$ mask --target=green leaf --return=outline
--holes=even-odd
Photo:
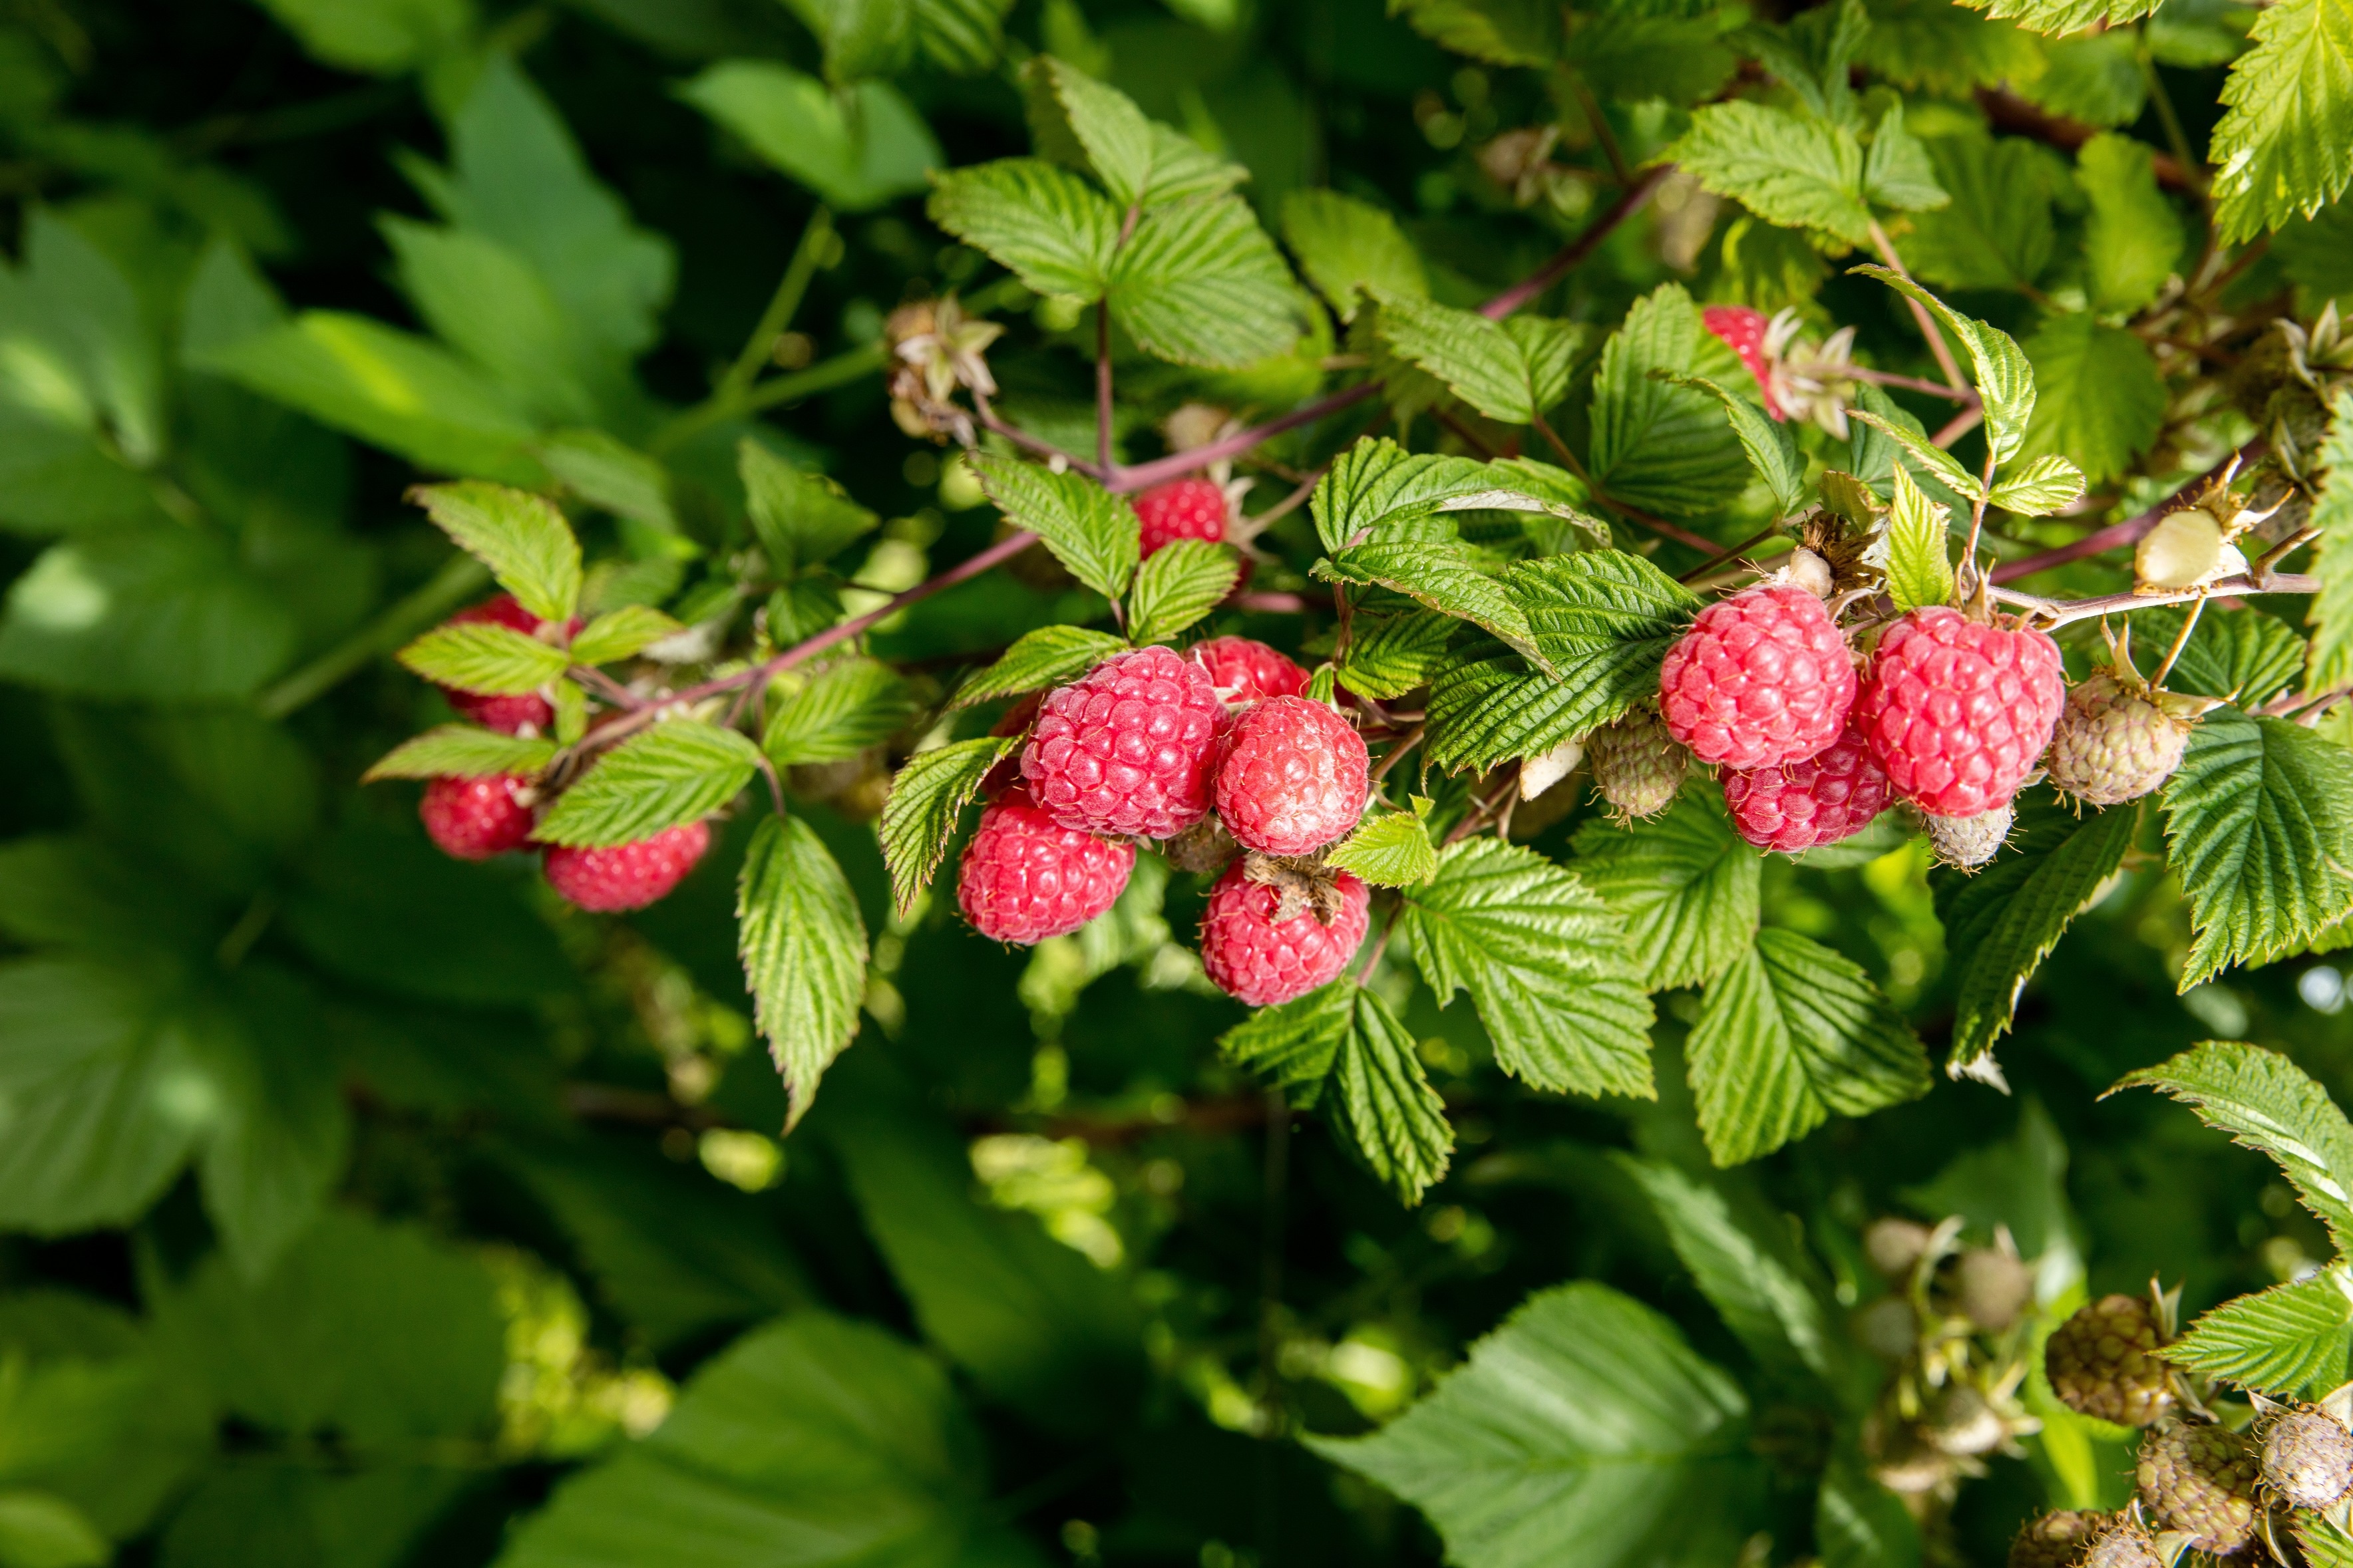
[[[1918,1568],[1923,1560],[1922,1530],[1905,1500],[1874,1478],[1870,1467],[1852,1453],[1835,1454],[1817,1493],[1814,1529],[1825,1568]]]
[[[737,731],[699,720],[675,719],[661,722],[607,752],[571,784],[533,831],[536,841],[554,845],[604,847],[638,841],[706,816],[726,805],[749,783],[761,760],[759,748]]]
[[[2168,1363],[2281,1398],[2293,1398],[2307,1390],[2324,1391],[2343,1381],[2349,1349],[2353,1349],[2353,1284],[2340,1264],[2297,1281],[2229,1300],[2200,1317],[2165,1352]]]
[[[1537,654],[1524,613],[1506,583],[1490,571],[1494,563],[1461,541],[1451,523],[1441,518],[1423,518],[1411,522],[1386,525],[1373,542],[1335,551],[1312,567],[1312,575],[1325,581],[1383,586],[1450,616],[1472,622],[1529,658]]]
[[[1427,1082],[1413,1037],[1376,993],[1357,986],[1352,1025],[1333,1062],[1325,1102],[1366,1166],[1406,1205],[1418,1204],[1425,1191],[1446,1173],[1453,1140],[1441,1100]]]
[[[2292,1522],[2293,1533],[2312,1568],[2353,1568],[2353,1535],[2328,1521],[2326,1516],[2300,1511]]]
[[[1420,817],[1409,812],[1387,812],[1366,816],[1348,837],[1327,852],[1324,862],[1334,868],[1349,871],[1371,885],[1386,887],[1404,887],[1428,882],[1438,870],[1439,857]]]
[[[394,254],[396,279],[420,316],[441,341],[489,372],[535,423],[577,424],[596,417],[595,353],[552,289],[526,257],[482,234],[423,225],[388,215],[378,222]]]
[[[2305,669],[2309,651],[2304,638],[2281,620],[2258,609],[2223,610],[2208,606],[2175,661],[2166,684],[2174,690],[2221,699],[2244,710],[2255,707],[2295,686]],[[2139,646],[2159,655],[2174,644],[2188,611],[2181,606],[2164,606],[2138,613],[2132,625]]]
[[[950,707],[958,709],[990,700],[1065,684],[1082,675],[1102,660],[1129,648],[1127,641],[1112,634],[1075,626],[1058,625],[1041,627],[1023,635],[995,663],[977,672],[958,688]]]
[[[1059,157],[1069,152],[1096,174],[1116,205],[1124,209],[1220,195],[1248,177],[1246,169],[1211,154],[1196,142],[1148,119],[1126,94],[1048,54],[1034,58],[1022,69],[1040,151]],[[1066,149],[1056,145],[1065,135],[1076,146]]]
[[[1368,536],[1440,513],[1495,510],[1538,512],[1588,528],[1599,527],[1580,510],[1587,497],[1582,486],[1564,471],[1525,460],[1482,463],[1467,458],[1409,453],[1386,437],[1361,439],[1335,458],[1310,498],[1311,511],[1326,551],[1336,552]],[[1595,542],[1608,544],[1607,528],[1600,528]]]
[[[1769,224],[1825,232],[1852,246],[1869,241],[1870,213],[1862,199],[1863,153],[1852,131],[1765,104],[1737,100],[1694,109],[1688,131],[1660,153],[1717,195],[1734,198]]]
[[[2008,1031],[2026,983],[2055,947],[2067,927],[2122,863],[2132,839],[2138,811],[2128,805],[2080,817],[2047,797],[2038,797],[2022,808],[2012,850],[1975,876],[1938,868],[1931,877],[1937,917],[1945,929],[1955,997],[1950,1064],[1970,1064],[1990,1052],[1996,1041]]]
[[[991,768],[1021,743],[1021,736],[979,738],[950,744],[911,757],[894,777],[881,816],[880,832],[883,854],[890,871],[897,910],[903,916],[928,884],[944,856],[963,806],[971,800]]]
[[[1246,1020],[1219,1037],[1219,1049],[1227,1059],[1261,1076],[1284,1091],[1287,1102],[1295,1109],[1311,1109],[1317,1103],[1354,1020],[1358,988],[1354,980],[1345,976],[1290,1002],[1254,1010]]]
[[[926,210],[933,222],[1012,269],[1029,288],[1041,293],[1099,300],[1108,289],[1122,217],[1120,210],[1074,174],[1038,159],[1012,158],[960,169],[937,177]]]
[[[2086,314],[2052,316],[2028,342],[2037,378],[2047,394],[2039,403],[2020,455],[2030,457],[2049,455],[2071,458],[2089,482],[2097,483],[2128,471],[2157,438],[2169,398],[2161,372],[2148,346],[2129,330],[2104,325]]]
[[[2236,62],[2221,92],[2227,111],[2213,132],[2208,158],[2219,170],[2214,181],[2218,238],[2225,243],[2241,243],[2300,214],[2307,217],[2341,194],[2353,175],[2353,0],[2286,0],[2258,14],[2249,37],[2254,47]]]
[[[787,6],[816,37],[822,49],[827,79],[838,87],[865,77],[892,75],[910,65],[913,41],[914,6],[907,0],[786,0]]]
[[[1945,288],[1958,289],[2014,289],[2033,285],[2051,263],[2055,234],[2051,205],[2055,162],[2046,149],[2025,139],[1971,134],[1936,138],[1930,144],[1936,176],[1951,196],[1950,204],[1915,217],[1904,251],[1914,274]]]
[[[1973,318],[1962,316],[1920,286],[1892,269],[1868,263],[1851,270],[1875,278],[1928,309],[1967,352],[1973,365],[1975,383],[1984,408],[1986,432],[1997,463],[2006,462],[2020,447],[2036,408],[2036,374],[2027,356],[2008,334]]]
[[[1894,491],[1887,526],[1886,588],[1898,611],[1952,602],[1955,574],[1949,558],[1948,510],[1927,500],[1905,467],[1897,464],[1893,473]]]
[[[570,619],[577,607],[582,580],[580,546],[560,511],[543,497],[480,480],[416,487],[409,495],[456,543],[483,562],[501,586],[542,621],[561,624]]]
[[[1881,0],[1871,7],[1872,26],[1858,58],[1894,86],[1907,89],[1927,89],[1940,96],[1957,96],[1974,89],[2031,76],[2041,56],[2031,37],[2010,26],[1977,15],[1946,0]]]
[[[2353,682],[2353,388],[2340,389],[2331,407],[2331,423],[2316,461],[2326,466],[2326,477],[2311,510],[2309,524],[2322,531],[2312,569],[2321,583],[2307,615],[2314,630],[2309,663],[2309,689],[2325,690]]]
[[[98,1568],[112,1560],[112,1546],[82,1512],[66,1500],[43,1491],[16,1489],[0,1491],[0,1563],[14,1568]]]
[[[789,1095],[788,1132],[810,1106],[825,1068],[848,1047],[858,1031],[866,983],[867,933],[849,884],[831,853],[805,821],[770,816],[756,828],[737,882],[738,944],[758,1024]]]
[[[1356,694],[1382,700],[1398,698],[1430,682],[1444,663],[1446,650],[1459,626],[1454,618],[1433,611],[1413,610],[1384,617],[1357,614],[1345,658],[1337,669],[1337,682]]]
[[[206,1212],[232,1263],[248,1280],[260,1279],[316,1220],[343,1171],[351,1139],[351,1115],[343,1097],[340,1063],[317,1048],[327,1022],[306,987],[275,966],[250,962],[230,979],[218,1004],[199,1008],[184,1026],[216,1099],[216,1121],[196,1157]]]
[[[1445,1542],[1448,1560],[1467,1568],[1531,1568],[1559,1562],[1563,1542],[1574,1542],[1580,1568],[1731,1562],[1757,1515],[1763,1486],[1760,1464],[1746,1450],[1747,1403],[1733,1380],[1691,1350],[1672,1322],[1651,1309],[1598,1282],[1578,1281],[1534,1294],[1406,1414],[1368,1437],[1303,1439],[1318,1454],[1383,1485],[1424,1510]]]
[[[2078,32],[2105,19],[2112,25],[2123,24],[2147,15],[2158,8],[2161,0],[1969,0],[1972,8],[1981,10],[1989,17],[2015,22],[2020,27],[2052,37]]]
[[[1169,642],[1216,608],[1231,594],[1241,572],[1239,555],[1230,546],[1200,540],[1179,540],[1165,546],[1141,563],[1129,595],[1128,621],[1131,637],[1138,646]]]
[[[763,749],[777,767],[846,761],[884,742],[905,728],[917,715],[919,708],[904,679],[888,666],[861,657],[832,663],[797,689],[773,700],[763,735]]]
[[[1235,368],[1286,353],[1299,338],[1300,301],[1295,282],[1249,205],[1238,196],[1223,195],[1152,208],[1145,214],[1112,264],[1108,287],[1113,316],[1145,352],[1166,361],[1207,368]]]
[[[1637,302],[1602,352],[1593,385],[1589,464],[1594,481],[1617,500],[1681,517],[1710,511],[1736,497],[1748,482],[1748,464],[1740,443],[1710,395],[1658,379],[1652,373],[1689,374],[1704,370],[1703,343],[1722,346],[1704,331],[1699,311],[1680,285],[1665,284]]]
[[[1395,299],[1426,297],[1429,288],[1420,258],[1389,212],[1334,190],[1295,190],[1285,196],[1281,216],[1282,235],[1302,270],[1344,321],[1353,321],[1363,295],[1377,294]]]
[[[0,401],[86,436],[102,433],[130,468],[147,468],[161,455],[166,437],[163,374],[153,329],[142,315],[143,306],[131,280],[82,230],[56,212],[36,205],[26,212],[23,235],[24,264],[16,269],[0,263],[0,331],[11,344],[6,364],[0,368]]]
[[[1377,293],[1378,335],[1395,355],[1439,379],[1457,396],[1488,417],[1514,424],[1528,424],[1535,416],[1528,362],[1519,345],[1499,322],[1475,311],[1453,309],[1412,294],[1391,297]]]
[[[1819,1126],[1831,1112],[1855,1117],[1925,1095],[1930,1084],[1929,1064],[1917,1037],[1857,965],[1826,947],[1791,932],[1767,927],[1757,933],[1754,947],[1709,984],[1689,1041],[1688,1070],[1708,1152],[1719,1166],[1738,1163],[1771,1152]]]
[[[2353,757],[2337,743],[2292,723],[2223,709],[2205,716],[2192,734],[2182,763],[2162,790],[2169,861],[2189,899],[2195,937],[2179,985],[2186,992],[2232,963],[2266,962],[2301,949],[2353,907],[2353,870],[2343,858],[2353,839]]]
[[[0,677],[55,692],[120,700],[199,701],[245,699],[286,664],[297,647],[298,628],[282,600],[219,543],[189,529],[173,525],[104,530],[51,546],[10,584],[0,623]]]
[[[533,447],[533,454],[565,486],[587,502],[616,516],[666,533],[678,534],[681,530],[670,495],[671,479],[668,470],[658,461],[596,428],[560,431]]]
[[[2278,1164],[2306,1207],[2322,1221],[2341,1253],[2353,1233],[2353,1129],[2324,1088],[2283,1054],[2241,1042],[2209,1042],[2198,1045],[2159,1065],[2124,1076],[2112,1089],[2150,1088],[2190,1106],[2206,1124],[2230,1133],[2236,1143],[2266,1154]]]
[[[1498,66],[1542,66],[1549,63],[1558,47],[1557,26],[1552,9],[1536,0],[1391,0],[1389,14],[1403,14],[1413,28],[1447,48]]]
[[[1934,446],[1923,432],[1905,424],[1858,406],[1848,409],[1850,419],[1885,437],[1909,458],[1950,490],[1973,499],[1983,489],[1977,477],[1968,473],[1947,453]],[[1858,462],[1859,470],[1868,466]]]
[[[1704,377],[1669,375],[1665,379],[1708,393],[1722,405],[1751,467],[1774,498],[1777,518],[1795,515],[1803,509],[1807,492],[1805,462],[1788,424],[1769,418],[1757,405]]]
[[[1434,881],[1406,892],[1403,928],[1419,968],[1443,1005],[1457,990],[1467,990],[1495,1049],[1498,1066],[1540,1089],[1653,1099],[1648,1034],[1653,1019],[1615,912],[1575,875],[1526,848],[1483,837],[1459,844],[1443,855]]]
[[[1762,858],[1736,836],[1720,800],[1711,791],[1687,791],[1661,816],[1623,826],[1604,822],[1588,823],[1575,837],[1577,875],[1622,920],[1638,975],[1648,991],[1704,984],[1748,952],[1759,921]]]
[[[2179,263],[2186,238],[2180,216],[2160,191],[2155,176],[2152,150],[2128,136],[2107,132],[2090,140],[2079,150],[2077,182],[2090,208],[2084,242],[2091,310],[2103,314],[2135,312],[2151,303]]]
[[[562,677],[572,663],[566,650],[494,622],[439,626],[398,651],[400,663],[428,681],[461,691],[497,695],[513,695],[536,691]]]
[[[1926,213],[1947,206],[1951,200],[1925,143],[1905,129],[1902,100],[1889,100],[1874,130],[1864,158],[1862,180],[1862,194],[1870,203],[1905,212]]]
[[[877,525],[876,514],[851,500],[839,486],[826,477],[802,470],[747,437],[737,444],[738,471],[745,492],[747,515],[775,573],[780,575],[827,562]]]
[[[2023,516],[2043,516],[2054,513],[2080,500],[2086,490],[2085,476],[2069,458],[2054,455],[2042,455],[2013,466],[1999,477],[1989,493],[1989,503]]]
[[[738,138],[768,164],[811,189],[828,205],[846,212],[869,211],[924,187],[931,173],[946,161],[923,119],[893,87],[870,79],[840,91],[788,67],[766,61],[725,60],[712,66],[678,89],[679,96]]]
[[[574,638],[568,655],[575,665],[595,667],[633,658],[648,647],[684,629],[669,616],[647,605],[625,605],[591,619]]]
[[[1115,601],[1124,595],[1138,566],[1141,526],[1130,502],[1075,471],[1056,473],[1039,465],[990,454],[976,454],[968,460],[989,498],[1017,527],[1039,533],[1053,554],[1085,585]]]

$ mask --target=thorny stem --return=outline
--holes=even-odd
[[[1975,394],[1967,387],[1959,388],[1919,378],[1848,363],[1825,368],[1827,374],[1968,404],[1976,403]]]
[[[1097,303],[1096,422],[1097,426],[1097,462],[1102,473],[1108,474],[1113,470],[1113,375],[1111,353],[1109,316],[1107,300]],[[1132,206],[1126,221],[1131,228],[1135,219],[1135,209]]]
[[[1480,308],[1480,313],[1499,321],[1538,297],[1589,257],[1623,222],[1640,210],[1655,193],[1658,186],[1672,170],[1672,164],[1660,163],[1642,174],[1618,199],[1573,240],[1521,283],[1495,296]]]
[[[1393,904],[1379,933],[1357,973],[1357,981],[1360,985],[1367,982],[1382,958],[1403,910],[1404,903],[1401,898]]]
[[[1590,88],[1577,78],[1576,89],[1580,107],[1599,144],[1619,184],[1622,187],[1631,187],[1633,179],[1617,139]]]
[[[1086,459],[1070,453],[1002,418],[986,396],[976,391],[974,398],[980,423],[988,429],[1003,437],[1018,447],[1052,461],[1058,462],[1103,482],[1108,470]]]
[[[1996,455],[1989,443],[1978,495],[1973,502],[1971,521],[1962,553],[1961,568],[1954,579],[1957,604],[1983,585],[1983,574],[1978,560],[1978,550],[1997,464]]]
[[[2233,464],[2251,464],[2263,448],[2264,441],[2259,437],[2149,509],[2131,519],[2094,531],[2069,544],[1998,566],[1990,575],[1995,584],[2008,583],[2139,540],[2167,512],[2179,497],[2230,470]]]
[[[1969,405],[1966,406],[1931,437],[1931,444],[1940,448],[1947,448],[1979,424],[1983,417],[1983,407],[1972,398]]]
[[[1996,585],[1989,591],[1995,601],[2029,610],[2044,630],[2098,616],[2185,603],[2210,595],[2221,597],[2260,593],[2290,595],[2315,594],[2322,589],[2319,577],[2299,574],[2274,574],[2267,586],[2241,574],[2202,587],[2165,593],[2123,593],[2077,601],[2053,600]]]
[[[1949,387],[1958,392],[1968,385],[1938,326],[1925,306],[1906,295],[1905,300],[1915,321],[1945,375]],[[1908,280],[1910,276],[1883,227],[1873,218],[1869,222],[1869,234],[1884,264]]]

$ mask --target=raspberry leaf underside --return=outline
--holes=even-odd
[[[769,816],[754,832],[739,878],[737,898],[738,947],[760,1029],[790,1098],[787,1130],[809,1109],[823,1072],[857,1034],[866,981],[867,933],[852,890],[837,860],[810,826],[799,818]]]
[[[903,916],[930,881],[945,852],[963,807],[971,800],[992,768],[1020,744],[1020,736],[985,737],[949,744],[913,757],[895,774],[881,816],[880,832],[882,851],[892,879],[896,909]]]
[[[506,773],[532,776],[543,772],[558,750],[554,741],[509,735],[477,726],[452,724],[436,727],[397,746],[364,773],[362,783],[388,778],[475,777]]]

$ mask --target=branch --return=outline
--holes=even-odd
[[[986,395],[976,391],[973,394],[978,418],[984,426],[1024,449],[1051,461],[1058,460],[1070,468],[1101,482],[1105,480],[1108,469],[1066,451],[1028,432],[1002,418]]]
[[[1905,300],[1915,321],[1932,351],[1951,388],[1957,391],[1968,386],[1937,324],[1920,302],[1907,295]],[[1910,276],[1884,229],[1874,217],[1869,224],[1870,237],[1886,266],[1908,280]]]
[[[1997,88],[1978,90],[1976,99],[1997,128],[2074,152],[2098,132],[2097,128],[2046,111],[2008,91]],[[2195,193],[2198,187],[2185,165],[2176,157],[2161,153],[2152,153],[2153,171],[2160,184],[2179,191]]]
[[[1502,292],[1480,307],[1480,313],[1496,321],[1509,315],[1540,296],[1586,259],[1615,229],[1646,205],[1673,167],[1671,163],[1661,163],[1648,170],[1581,233],[1524,281]]]
[[[2265,446],[2259,437],[2211,469],[2177,489],[2172,495],[2135,517],[2096,531],[2065,545],[1996,567],[1990,577],[1995,584],[2008,583],[2135,542],[2150,530],[2180,496],[2228,471],[2234,463],[2242,465],[2255,460]]]
[[[2316,594],[2323,585],[2317,576],[2290,574],[2273,574],[2266,583],[2248,574],[2235,575],[2200,588],[2146,594],[2129,592],[2075,601],[2054,600],[1998,586],[1989,591],[1995,600],[2029,610],[2045,630],[2102,616],[2169,605],[2204,598],[2262,594]]]

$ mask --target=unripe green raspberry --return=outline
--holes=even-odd
[[[2271,1425],[2263,1439],[2262,1454],[2263,1479],[2280,1499],[2296,1507],[2315,1510],[2329,1508],[2353,1489],[2353,1434],[2327,1412],[2309,1406],[2284,1414]]]
[[[2137,1521],[2126,1515],[2107,1516],[2105,1527],[2095,1534],[2078,1568],[2165,1568],[2165,1563],[2150,1535]]]
[[[2221,1426],[2203,1424],[2174,1426],[2143,1437],[2135,1474],[2141,1499],[2163,1529],[2182,1532],[2195,1549],[2221,1556],[2234,1552],[2253,1539],[2260,1509],[2255,1490],[2262,1473],[2261,1455],[2247,1437]]]
[[[2126,1426],[2147,1426],[2173,1403],[2166,1366],[2158,1354],[2158,1329],[2146,1302],[2134,1297],[2112,1294],[2083,1307],[2052,1332],[2045,1348],[2045,1368],[2052,1388],[2064,1403],[2078,1413]]]
[[[1683,785],[1691,753],[1669,734],[1653,702],[1643,702],[1632,708],[1614,722],[1592,732],[1586,740],[1586,757],[1599,794],[1623,817],[1650,817],[1671,805]]]
[[[2007,803],[1968,817],[1925,816],[1929,840],[1938,861],[1959,869],[1971,870],[1990,861],[2002,847],[2014,823],[2014,807]]]
[[[2045,762],[2052,786],[2103,808],[2141,797],[2158,787],[2179,767],[2192,726],[2162,694],[2118,679],[2108,670],[2098,671],[2071,689]]]
[[[2105,1516],[2090,1510],[2061,1510],[2044,1514],[2029,1521],[2013,1539],[2007,1558],[2007,1568],[2073,1568],[2094,1535],[2105,1521]]]

